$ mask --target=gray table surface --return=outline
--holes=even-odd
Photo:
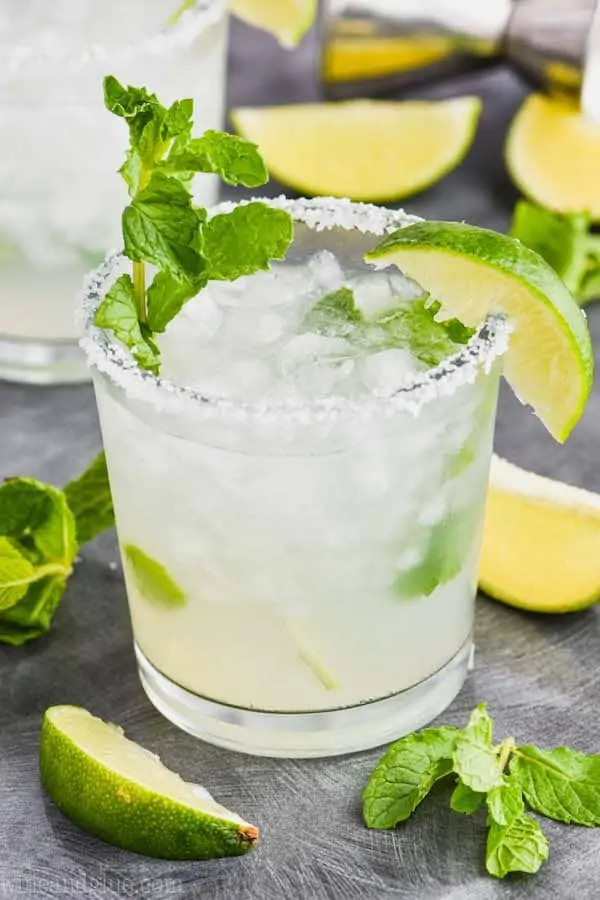
[[[49,636],[19,650],[0,646],[0,898],[179,898],[183,900],[351,900],[392,897],[425,900],[495,900],[499,897],[577,900],[600,897],[598,835],[592,830],[547,824],[552,853],[549,862],[535,878],[493,881],[483,871],[484,825],[481,818],[452,815],[443,792],[422,807],[410,822],[395,832],[370,832],[362,825],[359,796],[380,751],[323,761],[273,761],[228,753],[182,734],[157,714],[144,696],[136,676],[126,601],[113,532],[86,547]],[[103,717],[117,719],[132,737],[156,752],[186,778],[206,784],[216,797],[262,827],[262,842],[258,851],[243,859],[194,864],[154,861],[123,852],[87,837],[57,812],[41,793],[37,768],[38,734],[42,710],[55,703],[81,704]],[[545,746],[567,743],[589,752],[600,750],[599,698],[600,618],[597,610],[561,617],[543,617],[517,612],[481,597],[477,615],[477,667],[443,721],[460,724],[477,701],[487,700],[500,734],[515,733],[518,738]],[[88,387],[40,389],[0,383],[0,476],[27,474],[61,484],[83,467],[101,444],[92,392]],[[523,96],[523,88],[508,72],[501,71],[430,90],[431,97],[474,91],[484,96],[485,110],[477,141],[465,165],[432,190],[406,204],[415,213],[504,228],[515,196],[502,167],[501,140],[507,123]],[[587,488],[599,490],[600,388],[567,447],[556,446],[535,419],[504,390],[499,413],[496,449],[514,461]],[[270,40],[236,28],[232,60],[231,94],[238,104],[311,98],[316,88],[311,78],[312,44],[290,58],[277,51]],[[589,310],[596,346],[600,348],[600,310]]]

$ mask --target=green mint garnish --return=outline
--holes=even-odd
[[[105,453],[100,452],[83,474],[68,484],[64,489],[66,500],[75,518],[77,539],[80,544],[86,543],[114,525],[114,512],[108,477]]]
[[[124,253],[133,263],[131,275],[123,275],[115,282],[100,305],[93,320],[97,326],[112,331],[115,337],[130,349],[139,366],[158,375],[161,357],[153,337],[163,331],[184,305],[212,280],[232,280],[269,268],[270,261],[284,259],[293,238],[293,220],[288,213],[259,202],[249,203],[209,220],[207,210],[195,206],[190,186],[196,173],[216,174],[228,184],[255,188],[267,182],[268,173],[256,145],[236,136],[210,130],[197,139],[192,137],[193,100],[178,100],[168,108],[144,88],[124,87],[111,75],[104,80],[105,107],[127,123],[130,137],[129,151],[120,172],[127,184],[131,201],[122,214]],[[147,285],[147,264],[157,270],[151,283]]]
[[[157,605],[165,607],[178,607],[187,604],[187,597],[169,574],[163,565],[132,544],[124,546],[124,556],[140,594],[147,600]]]
[[[367,321],[356,304],[354,292],[346,286],[326,295],[315,303],[304,318],[304,328],[329,336],[346,337],[352,335],[372,352],[391,348],[406,349],[421,362],[429,366],[436,366],[457,351],[457,345],[464,345],[473,335],[475,330],[465,327],[457,318],[440,322],[436,320],[442,304],[430,300],[427,296],[410,302],[400,301],[398,305]]]
[[[0,641],[17,646],[42,635],[48,630],[54,613],[67,585],[80,544],[90,539],[112,525],[114,520],[104,457],[100,454],[84,474],[61,490],[29,478],[12,478],[0,484]]]
[[[461,730],[453,727],[428,729],[405,737],[392,745],[373,771],[363,795],[365,824],[371,828],[388,829],[407,819],[430,791],[437,780],[451,775],[457,778],[450,802],[452,810],[471,816],[486,805],[488,832],[486,854],[486,867],[489,874],[502,879],[510,872],[535,873],[548,857],[548,843],[538,822],[526,812],[526,806],[543,815],[561,822],[592,826],[600,825],[600,756],[589,756],[566,747],[543,751],[533,746],[517,746],[511,736],[493,745],[493,723],[484,704],[480,704],[472,713],[465,728]]]
[[[529,807],[547,817],[568,824],[572,823],[591,827],[600,825],[600,755],[589,756],[565,747],[544,751],[532,746],[523,746],[515,749],[510,765],[511,774],[522,790]]]
[[[510,229],[510,235],[537,252],[552,266],[576,298],[581,303],[600,297],[600,236],[590,233],[591,221],[588,213],[560,214],[525,200],[521,200],[516,204]]]
[[[450,727],[424,729],[393,744],[374,770],[363,795],[365,822],[370,829],[389,829],[408,819],[439,779],[444,777],[452,771],[452,760],[457,738],[460,733],[458,729]]]

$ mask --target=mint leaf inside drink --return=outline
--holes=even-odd
[[[373,772],[363,794],[363,808],[366,825],[370,828],[383,829],[391,828],[408,819],[430,791],[435,782],[452,772],[452,758],[459,730],[452,727],[426,729],[404,738],[392,745]]]
[[[512,777],[522,790],[529,806],[534,810],[549,818],[569,824],[576,824],[590,827],[600,825],[600,755],[589,756],[566,747],[557,748],[553,750],[541,750],[533,746],[517,747],[510,765]]]
[[[189,99],[178,100],[167,109],[156,96],[142,87],[122,86],[113,75],[104,80],[105,107],[126,122],[131,142],[120,172],[128,186],[131,199],[122,216],[124,253],[133,263],[131,275],[122,276],[110,289],[95,314],[94,324],[113,333],[131,352],[140,367],[158,375],[161,355],[154,339],[209,280],[232,280],[268,268],[272,259],[283,259],[293,238],[293,223],[289,213],[254,202],[210,219],[206,210],[194,204],[190,182],[196,173],[213,173],[229,184],[255,188],[268,181],[268,173],[256,146],[236,136],[210,131],[200,137],[192,138],[193,102]],[[157,269],[148,285],[147,264]]]
[[[187,603],[186,595],[161,563],[151,557],[138,547],[128,543],[124,548],[124,555],[127,566],[135,582],[137,589],[142,597],[153,604],[165,607],[180,607]]]

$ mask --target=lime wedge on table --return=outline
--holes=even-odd
[[[465,224],[441,222],[422,222],[399,230],[385,238],[366,258],[380,267],[395,264],[441,303],[445,315],[457,318],[467,326],[477,326],[492,312],[504,313],[511,321],[514,329],[505,361],[504,374],[519,398],[531,406],[553,436],[563,442],[581,416],[591,389],[593,374],[593,357],[589,332],[584,315],[558,275],[538,254],[508,236]]]
[[[271,174],[283,183],[305,194],[344,197],[364,201],[392,201],[414,194],[436,182],[462,161],[473,140],[481,108],[481,101],[474,96],[444,101],[411,101],[397,102],[358,100],[341,103],[307,104],[261,108],[238,108],[231,116],[235,129],[244,137],[258,144]]]
[[[550,613],[569,612],[587,607],[600,599],[600,496],[535,474],[513,465],[498,457],[493,457],[486,511],[483,546],[479,574],[479,586],[491,596],[510,605],[538,612]]]
[[[229,7],[232,13],[250,24],[271,32],[285,46],[293,47],[298,44],[315,21],[317,10],[317,0],[230,0]]]
[[[506,144],[506,161],[513,179],[524,193],[545,207],[560,212],[589,212],[593,221],[600,221],[600,124],[586,119],[575,101],[567,98],[533,94],[527,98],[511,125]]]
[[[55,706],[47,710],[43,720],[40,748],[40,769],[43,786],[62,812],[86,831],[118,847],[157,858],[196,860],[245,854],[258,841],[258,830],[215,802],[201,787],[183,781],[178,775],[164,767],[157,757],[125,737],[121,728],[104,722],[83,709],[71,706]]]

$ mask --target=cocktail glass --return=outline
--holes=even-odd
[[[175,358],[176,382],[139,370],[128,351],[92,324],[94,309],[128,262],[115,255],[89,277],[83,296],[84,349],[92,369],[110,475],[141,680],[153,704],[178,726],[208,741],[248,753],[288,757],[335,755],[376,746],[423,726],[446,708],[463,685],[471,659],[476,576],[502,354],[507,344],[507,324],[492,316],[458,353],[432,369],[411,374],[400,388],[390,380],[363,391],[342,380],[351,360],[341,347],[330,367],[335,376],[326,393],[297,393],[285,382],[267,390],[259,384],[260,365],[277,356],[268,342],[283,342],[284,361],[297,360],[298,346],[318,357],[322,345],[299,333],[295,300],[310,284],[313,254],[329,250],[376,302],[386,277],[361,260],[382,236],[416,220],[400,212],[327,199],[288,201],[265,201],[292,212],[296,237],[285,262],[223,288],[227,299],[219,311],[208,286],[182,315],[163,350],[165,363]],[[194,371],[217,331],[229,334],[222,369],[239,392],[228,393],[210,373],[182,387],[180,375]]]
[[[152,83],[167,104],[182,96],[194,97],[196,121],[205,129],[221,127],[225,91],[226,15],[224,0],[198,0],[192,8],[178,16],[179,0],[64,0],[49,3],[44,0],[3,0],[0,12],[0,123],[3,137],[0,146],[0,377],[35,383],[75,382],[90,376],[78,347],[74,318],[75,298],[85,272],[102,260],[107,247],[120,245],[120,213],[127,200],[125,186],[114,174],[124,160],[126,131],[118,120],[107,116],[103,107],[101,79],[109,71],[126,84]],[[201,204],[215,203],[219,182],[212,175],[196,181]]]

